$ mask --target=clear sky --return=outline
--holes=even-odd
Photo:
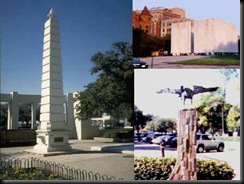
[[[142,70],[138,69],[140,70],[135,70],[135,92],[134,96],[135,104],[139,109],[143,111],[143,114],[152,114],[156,116],[167,118],[172,117],[177,119],[178,115],[179,109],[183,107],[183,101],[179,98],[177,94],[163,93],[156,93],[158,90],[166,88],[175,89],[179,89],[181,85],[191,88],[195,85],[206,87],[223,87],[224,81],[218,69],[158,69]],[[237,87],[237,84],[240,84],[240,76],[239,74],[239,78],[232,79],[227,83],[226,96],[226,101],[234,105],[240,103],[240,92]],[[202,94],[198,94],[193,97],[193,101],[199,100]],[[240,74],[240,71],[238,68],[238,73]],[[187,103],[191,102],[188,99]]]
[[[185,9],[186,17],[189,18],[198,20],[210,18],[222,19],[236,26],[239,34],[240,34],[240,1],[238,0],[133,0],[133,10],[142,10],[147,5],[148,9],[156,7],[160,7],[171,8],[177,7]]]
[[[119,41],[124,41],[132,43],[132,4],[131,0],[0,0],[0,23],[1,39],[0,43],[1,53],[1,87],[0,89],[1,93],[8,93],[12,91],[16,91],[22,94],[40,94],[41,88],[42,57],[43,43],[44,24],[47,19],[47,15],[52,7],[55,12],[60,25],[61,42],[63,69],[63,73],[64,93],[84,90],[84,86],[91,82],[95,81],[97,76],[89,73],[93,65],[90,58],[99,51],[103,52],[111,49],[112,43]]]

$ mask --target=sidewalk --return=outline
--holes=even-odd
[[[92,171],[94,173],[98,172],[103,175],[113,176],[119,179],[120,178],[130,181],[134,179],[134,143],[103,143],[92,140],[70,140],[69,142],[73,149],[81,151],[79,152],[75,152],[70,154],[49,156],[45,157],[38,155],[24,152],[33,148],[33,146],[19,147],[11,147],[1,148],[1,159],[6,158],[12,157],[25,158],[32,157],[36,157],[40,158],[44,160],[50,161],[74,168],[88,171]]]

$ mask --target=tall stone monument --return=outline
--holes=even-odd
[[[36,140],[37,143],[34,147],[34,151],[41,154],[45,153],[63,151],[67,151],[71,150],[71,146],[68,143],[68,138],[69,134],[68,127],[65,121],[64,106],[65,99],[63,93],[62,70],[61,52],[60,43],[59,25],[54,12],[52,8],[48,15],[48,19],[45,23],[44,38],[43,50],[42,73],[41,92],[40,125],[36,133],[37,133]]]

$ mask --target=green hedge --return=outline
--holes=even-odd
[[[130,130],[110,130],[105,133],[103,133],[105,134],[101,137],[112,138],[127,139],[135,137],[134,136],[134,130],[132,129],[128,129]]]
[[[62,178],[57,175],[58,174],[51,173],[47,171],[35,168],[17,168],[19,167],[13,168],[10,167],[0,168],[0,179],[3,180],[61,180]]]
[[[143,157],[135,157],[134,164],[134,179],[137,180],[167,180],[169,177],[173,169],[176,162],[176,158],[172,157],[159,158]],[[197,159],[197,180],[231,180],[235,176],[234,171],[227,163],[218,161],[208,160]]]

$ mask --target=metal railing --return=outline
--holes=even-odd
[[[102,175],[98,173],[94,173],[91,171],[82,170],[67,166],[61,164],[32,157],[28,158],[16,158],[12,157],[10,158],[2,159],[1,157],[0,162],[0,169],[13,168],[22,168],[20,169],[29,168],[36,168],[44,170],[44,172],[47,172],[52,173],[57,175],[64,180],[124,180],[121,178],[117,179],[116,177],[112,176]]]

